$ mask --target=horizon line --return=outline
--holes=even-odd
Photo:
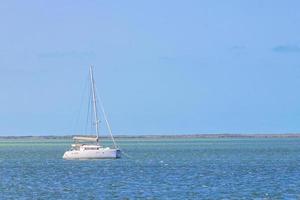
[[[283,138],[290,137],[300,137],[300,133],[247,133],[203,133],[199,134],[158,134],[152,135],[154,134],[136,135],[132,134],[130,135],[126,134],[122,134],[114,135],[115,138],[272,138],[285,137]],[[71,138],[75,136],[93,136],[95,135],[83,134],[74,134],[70,135],[0,135],[0,139],[11,138],[42,138],[49,139],[54,138],[52,139],[59,138]],[[110,138],[110,136],[100,136],[103,138]]]

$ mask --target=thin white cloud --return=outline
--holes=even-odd
[[[276,46],[272,49],[274,52],[281,53],[297,53],[299,52],[300,54],[300,46],[296,45],[280,45]]]

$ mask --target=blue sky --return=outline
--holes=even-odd
[[[154,1],[0,1],[0,8],[0,135],[60,135],[73,134],[85,125],[81,103],[89,65],[94,64],[96,82],[113,130],[114,134],[183,134],[206,133],[289,133],[300,132],[300,1],[253,0],[249,1],[170,1]]]

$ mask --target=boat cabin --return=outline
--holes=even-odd
[[[89,150],[98,150],[102,147],[98,145],[83,144],[75,143],[77,144],[72,144],[72,150],[78,150],[82,151]]]

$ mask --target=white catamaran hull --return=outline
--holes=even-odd
[[[101,148],[97,150],[70,150],[65,152],[63,156],[64,159],[113,159],[120,158],[121,156],[121,152],[119,149]]]

